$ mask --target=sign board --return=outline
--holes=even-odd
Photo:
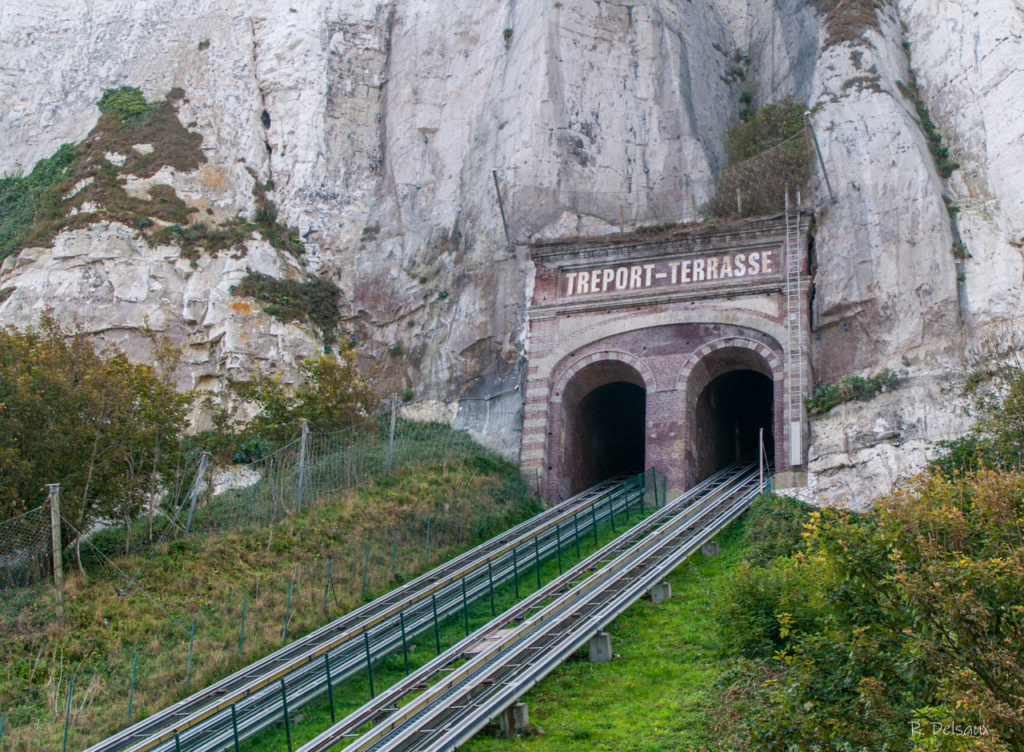
[[[629,264],[619,264],[587,269],[560,269],[558,295],[561,298],[576,298],[600,294],[650,289],[678,289],[711,282],[731,282],[775,276],[781,269],[779,249],[765,249],[757,251],[739,252],[662,259]]]

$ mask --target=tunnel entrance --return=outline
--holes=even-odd
[[[615,361],[595,363],[580,371],[566,386],[563,402],[566,431],[562,460],[563,491],[567,494],[575,494],[610,476],[622,473],[635,474],[645,470],[646,387],[640,374],[627,364]]]
[[[696,406],[697,450],[701,479],[738,460],[756,461],[758,457],[759,433],[762,428],[767,457],[774,457],[773,417],[774,413],[772,380],[762,374],[749,370],[727,372],[713,380],[701,393]]]
[[[776,386],[769,367],[762,357],[753,351],[745,348],[724,348],[705,357],[694,370],[689,386],[690,445],[695,481],[703,480],[729,464],[741,460],[757,462],[759,454],[759,434],[762,429],[766,456],[769,462],[774,462],[777,433],[776,404]]]

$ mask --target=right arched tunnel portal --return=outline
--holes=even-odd
[[[694,481],[698,482],[736,461],[757,462],[762,441],[767,461],[773,461],[775,453],[775,386],[769,366],[756,352],[742,348],[726,348],[710,354],[693,370],[687,390],[688,423],[691,428],[689,445]]]

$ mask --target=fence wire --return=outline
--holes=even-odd
[[[52,573],[51,535],[49,507],[44,505],[12,518],[0,522],[0,622],[5,622],[15,617],[34,602],[49,584]]]
[[[596,191],[585,185],[539,186],[516,180],[501,185],[512,242],[523,244],[531,242],[535,234],[553,227],[564,235],[602,234],[611,231],[627,232],[714,219],[776,214],[785,208],[788,193],[791,208],[797,204],[797,193],[804,189],[804,200],[821,191],[810,133],[805,129],[753,158],[725,168],[713,182],[701,177],[675,179],[673,189],[631,187],[618,191]]]
[[[453,431],[445,425],[397,419],[392,443],[389,412],[384,412],[348,429],[323,433],[309,432],[254,462],[201,470],[200,452],[184,455],[172,486],[126,529],[123,523],[111,524],[82,536],[81,556],[88,569],[106,568],[111,556],[133,554],[144,556],[132,573],[111,573],[116,589],[144,588],[144,573],[160,545],[187,535],[206,535],[274,524],[304,508],[316,507],[346,491],[384,478],[391,472],[424,462],[457,463],[474,456],[476,462],[489,462],[465,431]],[[15,621],[28,605],[47,601],[40,598],[52,581],[49,508],[45,505],[0,523],[0,623]],[[460,543],[468,534],[460,523],[459,501],[453,498],[451,520],[446,512],[433,521],[434,545]],[[530,491],[516,473],[487,492],[498,501],[520,503]],[[426,521],[412,518],[396,526],[395,534],[405,541],[423,537]],[[65,553],[66,568],[73,559],[70,551]]]

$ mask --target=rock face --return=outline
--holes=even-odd
[[[233,0],[133,3],[102,0],[81,7],[45,0],[0,12],[0,171],[22,170],[90,132],[103,89],[134,84],[155,100],[176,86],[186,91],[178,116],[203,136],[204,166],[166,179],[187,202],[225,217],[254,211],[253,183],[270,180],[281,220],[298,228],[306,244],[305,268],[342,286],[346,326],[367,361],[377,362],[384,391],[413,390],[421,411],[444,415],[511,455],[518,450],[526,356],[525,307],[531,274],[522,241],[681,218],[710,195],[723,159],[723,134],[739,113],[742,90],[758,105],[792,94],[809,104],[834,193],[833,202],[819,176],[809,200],[820,207],[816,230],[813,365],[819,382],[893,366],[909,377],[906,389],[815,422],[811,461],[821,488],[846,499],[860,486],[883,491],[891,478],[921,465],[928,442],[964,428],[953,419],[925,420],[944,400],[938,390],[974,356],[1006,345],[1022,304],[1024,221],[1024,132],[1024,15],[1015,0],[899,0],[875,13],[873,24],[844,42],[839,23],[802,0],[715,0],[705,3],[646,0],[630,6],[580,0],[532,0],[458,7],[432,0],[325,0],[297,5]],[[0,288],[14,290],[0,307],[0,321],[23,325],[48,307],[145,357],[138,331],[147,323],[189,345],[192,384],[209,386],[234,370],[289,368],[318,347],[317,333],[243,310],[226,290],[249,267],[280,277],[302,273],[297,262],[254,239],[244,259],[202,256],[193,270],[171,247],[149,247],[127,226],[102,225],[61,234],[51,248],[30,248],[3,265]],[[944,183],[905,90],[912,68],[960,170]],[[914,439],[865,457],[837,435],[873,436],[880,419]],[[510,243],[499,210],[495,178],[502,190]],[[963,262],[954,258],[955,241],[970,253]],[[951,221],[943,192],[960,208]]]

